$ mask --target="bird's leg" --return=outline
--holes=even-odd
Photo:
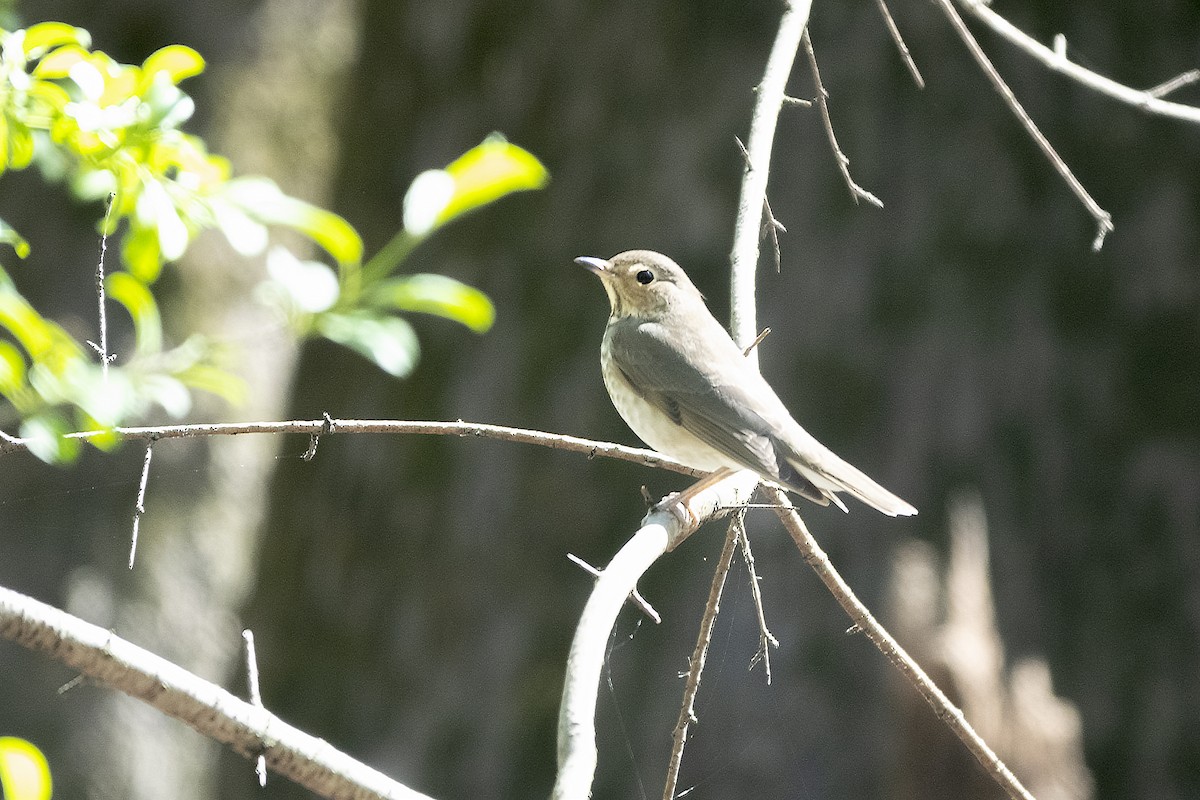
[[[690,502],[694,496],[728,477],[734,470],[727,467],[722,467],[702,477],[696,482],[682,491],[669,494],[652,507],[652,511],[669,511],[684,525],[691,530],[699,526],[699,520],[690,508]]]

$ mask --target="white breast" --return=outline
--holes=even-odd
[[[615,366],[609,356],[610,341],[607,335],[602,339],[601,352],[602,376],[609,395],[619,414],[639,438],[651,448],[696,469],[711,471],[723,467],[741,468],[736,463],[689,432],[639,395]]]

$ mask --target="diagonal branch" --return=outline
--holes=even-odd
[[[966,11],[1011,43],[1023,50],[1049,68],[1072,79],[1089,88],[1147,112],[1200,124],[1200,107],[1163,100],[1163,86],[1169,86],[1171,90],[1190,81],[1187,73],[1150,90],[1137,90],[1119,83],[1070,61],[1066,56],[1065,45],[1057,50],[1043,45],[996,13],[985,0],[956,0]]]
[[[841,577],[811,534],[783,491],[768,487],[767,491],[776,507],[777,514],[792,537],[806,562],[816,573],[859,630],[863,632],[891,663],[920,693],[934,710],[935,714],[954,732],[998,784],[1015,800],[1034,800],[1032,796],[967,721],[962,713],[874,617]]]
[[[856,205],[862,199],[878,208],[883,208],[883,201],[854,181],[849,170],[849,159],[841,149],[834,131],[829,109],[829,94],[823,84],[810,35],[806,29],[802,41],[816,90],[815,102],[821,115],[828,142],[833,152],[834,159]]]
[[[0,587],[0,635],[34,651],[42,652],[82,673],[94,682],[120,691],[188,724],[202,734],[226,745],[247,758],[265,757],[267,767],[324,797],[360,800],[431,800],[333,748],[326,742],[298,730],[261,707],[246,702],[174,664],[119,637],[109,631],[6,588]]]
[[[1097,232],[1092,245],[1094,251],[1099,251],[1107,234],[1113,230],[1112,215],[1097,203],[1059,155],[1025,110],[994,66],[970,31],[950,0],[937,0],[940,6],[958,35],[980,67],[1016,117],[1053,166],[1094,219],[1097,225]]]

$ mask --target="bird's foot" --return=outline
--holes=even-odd
[[[651,513],[662,512],[671,513],[685,529],[695,529],[700,523],[698,516],[692,511],[689,504],[690,496],[689,491],[674,492],[664,497],[651,507]]]

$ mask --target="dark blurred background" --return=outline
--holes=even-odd
[[[1004,665],[1045,658],[1057,694],[1077,708],[1095,797],[1198,798],[1200,786],[1200,127],[1147,116],[1057,77],[979,28],[980,39],[1031,114],[1117,225],[1099,255],[1090,250],[1095,225],[995,96],[933,3],[894,3],[893,10],[929,86],[918,92],[901,65],[873,3],[815,3],[811,31],[840,141],[857,180],[884,200],[884,211],[851,203],[813,110],[787,109],[779,125],[769,200],[787,231],[779,275],[765,259],[759,278],[762,369],[809,431],[922,510],[914,520],[809,508],[805,518],[847,579],[888,624],[894,558],[903,543],[922,542],[935,561],[949,549],[948,505],[963,492],[978,494],[987,513],[995,612]],[[570,259],[647,246],[675,256],[726,319],[728,259],[751,101],[782,9],[775,2],[510,2],[46,0],[17,4],[23,23],[57,18],[91,30],[96,47],[133,64],[167,43],[191,44],[210,61],[207,73],[184,84],[199,106],[193,126],[243,172],[267,172],[289,191],[334,208],[361,230],[372,253],[396,231],[407,183],[498,131],[537,155],[553,174],[546,190],[508,198],[441,231],[405,267],[450,275],[483,288],[499,307],[496,327],[482,338],[436,318],[416,319],[424,354],[415,375],[401,383],[331,343],[295,347],[246,296],[260,270],[213,245],[193,253],[161,285],[176,338],[199,327],[239,347],[251,389],[247,407],[201,406],[197,418],[462,418],[635,443],[604,395],[596,356],[608,306],[599,285]],[[142,452],[135,445],[58,470],[17,455],[0,460],[0,583],[76,612],[241,693],[239,630],[253,627],[268,708],[429,795],[447,798],[545,797],[554,776],[554,722],[566,649],[591,581],[564,557],[569,551],[602,566],[631,533],[643,511],[639,484],[657,495],[684,485],[678,476],[526,446],[450,438],[329,436],[306,464],[303,438],[162,443],[156,448],[138,569],[123,568]],[[767,511],[749,517],[770,625],[780,640],[771,685],[746,668],[758,641],[743,571],[732,577],[680,784],[694,798],[989,797],[992,790],[897,766],[931,734],[906,718],[933,719],[864,638],[844,635],[848,623]],[[73,674],[46,659],[0,643],[0,734],[24,735],[47,751],[61,798],[289,798],[309,795],[277,778],[260,793],[248,764],[177,723],[92,686],[55,694]],[[628,613],[617,628],[598,714],[602,747],[595,797],[658,797],[686,665],[723,529],[713,524],[655,567],[641,589],[666,619],[659,627]],[[1200,64],[1200,6],[1180,0],[1003,1],[995,9],[1044,42],[1061,31],[1078,61],[1128,85],[1146,88]],[[15,272],[26,295],[81,337],[90,336],[96,209],[73,205],[31,173],[0,180],[0,216],[30,238],[35,254]],[[801,58],[790,93],[813,94]]]

